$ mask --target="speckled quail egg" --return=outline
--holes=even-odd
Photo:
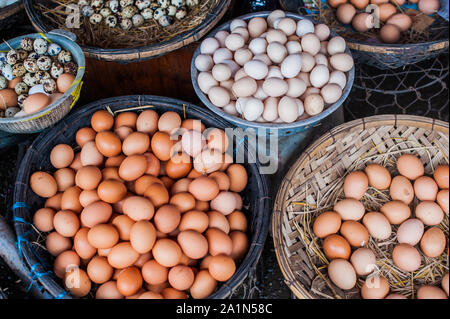
[[[97,13],[93,14],[89,19],[90,23],[94,25],[101,23],[102,19],[103,21],[103,16],[101,14]]]
[[[104,1],[102,0],[92,0],[91,2],[91,6],[95,11],[99,11],[104,5]]]
[[[144,10],[146,8],[150,7],[151,1],[149,0],[136,0],[135,2],[135,6],[140,10]]]
[[[38,84],[38,82],[35,77],[35,73],[26,73],[23,78],[23,82],[27,84],[30,87],[32,87]]]
[[[33,45],[34,50],[37,54],[42,55],[46,53],[48,49],[48,43],[45,39],[39,38],[37,39],[35,39]]]
[[[38,71],[39,69],[38,65],[37,64],[37,60],[32,58],[26,58],[28,59],[24,60],[23,64],[27,72],[34,73]]]
[[[159,6],[160,7],[164,9],[168,8],[171,3],[170,0],[159,0],[157,1]]]
[[[184,0],[171,0],[171,4],[177,7],[180,7],[185,5],[186,3],[186,1]]]
[[[90,1],[88,0],[79,0],[78,2],[78,6],[82,7],[81,6],[89,5],[90,3]]]
[[[185,18],[187,14],[187,12],[186,8],[182,7],[180,8],[176,11],[176,15],[175,15],[178,20],[181,20]]]
[[[45,92],[49,94],[53,94],[53,93],[57,92],[57,85],[55,80],[53,79],[47,79],[42,82],[43,86]]]
[[[36,79],[37,83],[38,84],[42,84],[44,80],[52,78],[48,72],[44,71],[39,71],[34,74],[34,78]]]
[[[15,87],[15,91],[17,95],[27,94],[29,90],[29,87],[23,82],[18,82]]]
[[[33,39],[25,37],[26,38],[22,38],[21,41],[20,45],[22,49],[29,52],[33,51]]]
[[[12,65],[16,64],[19,60],[19,53],[15,50],[11,50],[7,53],[6,58],[6,62],[11,65]]]
[[[21,109],[17,107],[10,107],[5,110],[5,117],[7,118],[14,117],[14,115],[21,111]]]
[[[163,16],[158,19],[158,23],[163,27],[166,27],[172,24],[173,24],[174,21],[172,17],[166,15],[164,16]]]
[[[28,57],[28,52],[24,50],[20,49],[18,50],[17,51],[19,56],[19,60],[23,61],[24,60]]]
[[[37,60],[40,56],[39,54],[35,52],[31,52],[28,56],[27,58],[29,58]]]
[[[36,62],[39,69],[39,70],[46,71],[50,70],[52,63],[52,61],[50,57],[46,56],[41,56]]]
[[[134,6],[128,6],[124,8],[123,7],[122,14],[122,18],[127,19],[131,19],[138,11],[138,9]]]
[[[86,17],[90,17],[95,13],[94,9],[90,6],[88,5],[86,5],[81,8],[81,14]]]
[[[158,22],[160,18],[164,16],[167,16],[167,11],[165,9],[161,8],[157,8],[154,12],[154,19],[158,20]]]
[[[55,43],[51,43],[48,47],[47,53],[51,56],[54,56],[60,53],[62,49],[61,50],[61,46]]]
[[[24,63],[17,63],[13,66],[12,71],[13,75],[16,77],[21,77],[27,73],[27,72],[23,64]]]
[[[53,78],[56,79],[62,74],[64,73],[64,68],[62,64],[58,62],[53,62],[51,68],[50,73]]]
[[[2,64],[6,64],[6,53],[4,52],[0,52],[0,65]]]
[[[193,7],[198,5],[199,1],[197,0],[186,0],[186,5],[189,7]]]
[[[117,19],[114,15],[110,15],[106,17],[105,20],[106,25],[112,28],[116,27],[117,25]]]
[[[69,51],[65,50],[62,50],[58,55],[58,61],[63,64],[72,61],[72,55]]]
[[[118,13],[120,8],[120,5],[119,0],[110,0],[112,1],[108,1],[108,6],[113,13]]]
[[[120,23],[120,27],[124,30],[130,30],[132,28],[133,24],[131,19],[122,19]]]
[[[112,13],[112,12],[110,8],[109,7],[105,7],[101,9],[99,13],[101,14],[103,18],[105,18],[113,14]]]
[[[68,73],[74,75],[76,75],[78,70],[78,67],[76,63],[72,62],[67,62],[69,63],[64,64],[64,73]]]
[[[0,90],[5,89],[8,85],[8,81],[4,76],[0,75]]]
[[[134,1],[132,0],[120,0],[120,5],[122,8],[133,5]]]
[[[20,95],[19,95],[17,99],[18,103],[18,104],[22,109],[23,105],[23,104],[25,100],[28,96],[28,94],[22,94]]]
[[[14,79],[16,77],[13,74],[12,70],[12,66],[9,64],[5,64],[2,68],[2,73],[5,78],[10,81]]]
[[[147,8],[143,10],[142,9],[141,14],[145,20],[149,20],[153,18],[153,10],[151,8]]]
[[[177,11],[177,7],[172,5],[170,5],[167,9],[168,15],[171,16],[175,16]]]
[[[137,27],[141,26],[144,22],[144,19],[142,15],[140,14],[135,14],[132,18],[133,25],[136,27]]]

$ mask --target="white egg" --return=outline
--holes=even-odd
[[[301,100],[305,101],[306,97],[312,94],[320,94],[320,89],[318,88],[313,87],[311,86],[312,87],[307,87],[306,91],[304,93],[300,98],[301,98]]]
[[[349,71],[353,68],[354,64],[353,58],[350,55],[346,53],[337,53],[330,58],[330,63],[332,67],[336,70],[344,72],[348,72]]]
[[[294,54],[302,52],[302,48],[300,43],[297,41],[289,41],[286,43],[286,47],[289,54]]]
[[[346,44],[345,39],[339,36],[335,36],[328,41],[327,48],[328,52],[330,55],[334,55],[340,53],[344,53],[346,49]]]
[[[324,108],[324,101],[321,95],[319,94],[310,94],[305,98],[304,103],[304,108],[306,113],[311,116],[314,116],[322,112]]]
[[[215,51],[213,56],[213,60],[215,64],[219,64],[223,62],[225,60],[232,60],[233,58],[233,53],[229,50],[226,48],[219,48],[219,49]]]
[[[244,68],[241,68],[241,69],[237,71],[234,77],[234,80],[235,82],[238,81],[243,78],[248,77],[248,76],[245,71]]]
[[[279,30],[273,30],[273,29],[268,31],[266,36],[266,40],[268,43],[277,42],[283,45],[287,42],[287,37],[285,33]]]
[[[253,54],[249,49],[245,48],[239,48],[234,54],[234,59],[237,64],[241,66],[242,66],[247,62],[253,59]]]
[[[267,22],[269,26],[269,27],[273,28],[274,26],[274,21],[278,20],[276,19],[284,18],[286,15],[284,11],[280,10],[275,10],[271,12],[267,18]]]
[[[297,24],[294,19],[288,18],[282,18],[278,20],[277,19],[278,23],[276,25],[274,24],[275,29],[278,29],[282,31],[288,36],[290,36],[296,33],[297,25]]]
[[[302,57],[298,54],[294,54],[286,57],[281,64],[281,72],[284,77],[290,79],[295,77],[300,73],[302,65],[301,58]]]
[[[229,80],[223,81],[220,82],[220,86],[225,88],[230,91],[232,90],[232,87],[234,83],[234,80],[230,79]]]
[[[265,81],[257,81],[258,88],[253,97],[257,98],[263,101],[269,97],[264,91],[262,87],[264,82]]]
[[[218,85],[218,83],[214,78],[210,72],[200,72],[197,79],[198,85],[200,89],[203,93],[208,94],[210,88]]]
[[[269,78],[264,81],[263,88],[264,92],[268,95],[272,97],[280,97],[285,95],[288,91],[289,87],[287,82],[281,79],[277,78]]]
[[[242,98],[238,98],[235,104],[236,111],[238,114],[242,114],[246,104],[249,99],[249,97],[240,97]]]
[[[247,28],[242,27],[238,27],[233,30],[232,33],[241,35],[244,40],[245,43],[247,43],[250,37],[249,32],[247,29]]]
[[[221,48],[225,47],[225,39],[228,37],[229,33],[229,32],[228,32],[224,30],[217,32],[215,36],[214,36],[218,41],[220,45]]]
[[[235,116],[239,114],[236,109],[236,102],[232,101],[227,105],[223,107],[223,111],[227,113],[228,114],[233,115]]]
[[[264,105],[264,111],[262,115],[262,116],[266,121],[271,122],[275,121],[279,116],[278,113],[278,107],[279,99],[274,97],[270,97],[265,100]]]
[[[313,33],[309,33],[309,34],[304,35],[301,40],[301,42],[302,50],[309,53],[314,56],[320,51],[320,41],[317,36]]]
[[[303,53],[300,53],[302,63],[301,70],[303,72],[309,72],[313,69],[316,64],[315,58],[310,53],[306,52],[301,52]]]
[[[282,44],[278,42],[273,42],[268,45],[267,50],[267,54],[271,60],[273,62],[277,64],[281,63],[286,57],[287,55],[287,51],[286,47]]]
[[[241,19],[234,19],[230,24],[230,30],[231,32],[235,29],[239,27],[247,27],[247,22]]]
[[[342,91],[341,87],[337,84],[331,83],[326,84],[321,90],[321,94],[323,98],[325,103],[331,104],[337,102],[342,95]]]
[[[258,54],[253,57],[253,61],[254,60],[260,61],[264,63],[268,66],[272,64],[272,62],[268,55],[266,54]]]
[[[245,77],[237,81],[233,84],[232,93],[237,97],[248,97],[253,96],[256,92],[258,87],[257,83],[253,78],[249,77]]]
[[[295,99],[296,102],[298,107],[298,116],[301,117],[304,113],[304,106],[303,102],[299,99]]]
[[[311,87],[311,85],[309,77],[309,73],[305,72],[300,72],[297,78],[298,78],[304,81],[306,85],[307,89],[309,87]]]
[[[243,37],[239,34],[232,33],[227,37],[225,41],[225,45],[229,50],[234,51],[235,51],[245,46],[245,41]]]
[[[299,108],[295,99],[291,98],[292,97],[285,96],[279,101],[278,108],[278,112],[279,116],[283,121],[287,123],[291,123],[297,120],[299,111]]]
[[[210,55],[203,54],[199,54],[195,60],[195,65],[198,71],[202,72],[206,71],[210,71],[214,65],[213,59],[212,59]]]
[[[347,78],[344,72],[335,70],[331,72],[329,81],[330,85],[332,83],[337,84],[341,87],[342,91],[346,86],[347,82]]]
[[[320,41],[324,41],[328,39],[330,35],[330,31],[329,27],[325,24],[317,24],[316,26],[315,24],[315,29],[314,33],[316,34]]]
[[[323,65],[316,65],[313,69],[310,74],[310,81],[313,86],[317,88],[321,88],[328,82],[329,78],[329,70],[327,66]]]
[[[318,55],[317,53],[315,57],[316,65],[317,65],[321,64],[327,66],[328,68],[328,59],[324,54],[320,53],[318,53]]]
[[[287,79],[288,87],[288,92],[285,94],[288,96],[294,98],[300,97],[305,92],[307,87],[305,82],[301,79],[297,78]]]
[[[297,24],[297,28],[296,32],[297,36],[302,37],[306,34],[310,33],[314,33],[315,29],[314,25],[310,20],[306,19],[301,19],[303,20],[299,20]]]
[[[229,91],[222,87],[216,86],[209,89],[208,96],[212,104],[213,104],[218,107],[223,107],[228,104],[229,104],[231,99]]]
[[[201,43],[200,50],[201,54],[207,54],[212,55],[220,46],[220,44],[217,39],[213,38],[207,38]]]
[[[278,66],[273,65],[269,67],[269,71],[266,77],[266,78],[270,78],[275,77],[275,78],[284,79],[283,75],[281,74],[281,70],[279,66]]]
[[[264,105],[262,101],[258,99],[254,98],[249,98],[246,102],[243,109],[243,113],[242,113],[245,119],[249,121],[254,121],[259,118],[262,114],[264,110]]]
[[[230,67],[226,64],[217,64],[213,67],[212,72],[212,74],[215,80],[219,82],[230,80],[232,72]]]
[[[253,60],[248,62],[244,65],[244,69],[245,71],[248,75],[256,80],[261,80],[265,78],[268,73],[268,67],[264,62],[257,60]]]
[[[240,68],[240,66],[233,60],[224,60],[220,63],[228,65],[230,67],[232,74],[231,76],[234,77],[236,73]]]
[[[262,54],[266,53],[267,45],[268,45],[266,40],[263,38],[256,38],[251,40],[248,46],[251,52],[255,55]]]

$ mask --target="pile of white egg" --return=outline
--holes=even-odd
[[[201,43],[200,52],[194,62],[198,72],[197,83],[201,91],[208,96],[211,103],[229,114],[254,122],[290,123],[319,114],[327,107],[339,100],[348,81],[348,73],[354,66],[353,57],[345,52],[347,47],[344,38],[337,36],[330,38],[330,29],[324,24],[315,25],[308,19],[295,20],[286,16],[285,12],[276,9],[267,18],[257,17],[251,19],[247,22],[240,19],[232,20],[229,31],[222,30],[216,33],[214,37],[207,38]]]
[[[88,17],[91,24],[97,25],[103,22],[106,26],[113,28],[119,26],[124,30],[129,30],[134,27],[140,27],[147,21],[153,19],[157,21],[163,28],[174,23],[175,19],[182,20],[187,16],[189,10],[195,7],[199,4],[199,0],[112,0],[108,1],[100,0],[79,0],[78,5],[83,16]]]

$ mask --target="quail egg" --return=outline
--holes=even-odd
[[[39,69],[40,70],[44,71],[48,71],[51,68],[52,62],[51,58],[47,56],[41,56],[36,62]]]
[[[124,8],[124,7],[131,6],[133,5],[134,1],[132,0],[120,0],[120,6]]]
[[[7,63],[6,60],[6,53],[4,52],[0,52],[0,66],[1,64],[5,64]]]
[[[13,74],[12,70],[12,66],[9,64],[5,64],[2,68],[2,73],[5,78],[10,81],[14,79],[16,77]]]
[[[147,8],[143,10],[142,10],[141,14],[145,20],[149,20],[153,18],[153,10],[151,8]]]
[[[37,62],[37,60],[32,58],[26,58],[28,59],[24,60],[23,64],[27,72],[34,73],[38,71],[39,69]]]
[[[5,89],[8,85],[8,81],[4,76],[0,75],[0,90]]]
[[[18,103],[18,104],[22,109],[23,105],[23,104],[25,100],[28,96],[28,94],[22,94],[20,95],[19,95],[17,99]]]
[[[120,23],[120,27],[124,30],[130,30],[132,28],[133,24],[131,19],[122,19]]]
[[[164,9],[168,8],[168,7],[170,4],[170,0],[159,0],[157,1],[159,6],[160,7]]]
[[[38,82],[35,77],[35,73],[26,73],[23,78],[23,82],[25,83],[30,87],[32,87],[38,84]]]
[[[11,50],[7,53],[6,58],[6,62],[11,65],[12,65],[16,64],[19,60],[20,59],[19,54],[16,50]]]
[[[161,8],[157,8],[154,12],[154,19],[159,21],[160,18],[167,15],[167,11],[165,9]]]
[[[15,91],[17,95],[27,94],[29,90],[29,87],[23,82],[18,82],[15,87]]]
[[[14,117],[14,115],[21,111],[21,109],[17,107],[10,107],[5,110],[5,117],[7,118]]]
[[[122,14],[122,18],[127,19],[131,19],[138,11],[136,7],[134,6],[128,6],[124,8],[123,7]]]
[[[102,0],[92,0],[91,2],[91,6],[95,11],[99,11],[104,5],[104,1]]]
[[[166,15],[164,16],[163,16],[158,19],[158,23],[163,27],[166,27],[172,24],[173,24],[174,21],[172,17]]]
[[[81,14],[86,17],[90,17],[95,13],[94,9],[90,6],[88,5],[86,5],[81,8]]]
[[[24,63],[17,63],[13,66],[12,71],[12,72],[15,77],[21,77],[26,74],[27,71],[26,70],[23,64]]]
[[[180,8],[176,11],[176,15],[175,15],[178,20],[181,20],[185,18],[187,14],[187,12],[186,8],[182,7]]]
[[[77,64],[73,62],[69,62],[64,65],[64,73],[67,73],[75,75],[77,74],[78,68]]]
[[[172,5],[170,5],[167,9],[168,15],[171,16],[175,16],[177,11],[177,7]]]
[[[28,57],[28,52],[24,50],[20,49],[17,51],[19,56],[19,60],[23,61],[24,60]]]
[[[154,11],[159,8],[159,6],[157,2],[152,2],[150,6],[150,10],[151,9]]]
[[[136,27],[137,27],[141,26],[144,22],[144,19],[142,15],[140,14],[135,14],[132,18],[133,25]]]
[[[53,56],[57,55],[62,51],[61,46],[55,43],[51,43],[48,47],[47,53],[51,56]]]
[[[42,83],[43,87],[45,92],[49,94],[52,94],[57,92],[57,85],[55,80],[51,79],[45,79]]]
[[[78,2],[78,6],[80,6],[89,5],[90,3],[90,1],[88,0],[79,0]]]
[[[63,64],[72,61],[72,56],[70,52],[66,50],[62,50],[58,55],[58,61]]]
[[[114,15],[110,15],[106,17],[105,20],[106,25],[112,28],[116,27],[117,25],[117,19]]]
[[[140,10],[143,10],[149,7],[150,7],[151,1],[149,0],[136,0],[135,3],[136,7]]]
[[[171,4],[177,7],[180,7],[185,5],[186,3],[186,1],[184,0],[171,0]]]
[[[62,74],[64,73],[64,69],[63,65],[58,62],[53,62],[51,68],[50,73],[53,78],[56,79]]]
[[[45,39],[39,38],[37,39],[35,39],[33,44],[34,50],[37,54],[42,55],[46,53],[48,49],[48,43]]]
[[[33,39],[25,37],[26,38],[22,38],[21,41],[20,45],[22,49],[29,52],[33,51]]]
[[[42,84],[44,80],[52,78],[48,72],[40,70],[34,74],[34,77],[36,81],[38,84]]]
[[[104,18],[109,17],[107,16],[112,15],[112,12],[110,8],[109,7],[105,7],[101,9],[100,12],[100,13],[102,16]]]
[[[29,58],[37,60],[40,56],[39,54],[35,52],[31,52],[28,56],[27,58]]]
[[[91,16],[90,16],[89,20],[91,24],[95,25],[101,23],[101,22],[103,18],[103,16],[102,15],[98,13],[95,13]]]
[[[118,13],[120,8],[119,0],[112,0],[108,2],[108,6],[113,13]]]
[[[197,0],[186,0],[186,5],[189,7],[193,7],[198,5],[199,3],[199,1]]]

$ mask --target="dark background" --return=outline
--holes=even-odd
[[[410,114],[426,116],[447,121],[449,117],[448,96],[448,53],[418,64],[395,70],[384,71],[364,65],[358,65],[353,89],[344,105],[345,120],[349,121],[358,118],[379,114]],[[184,48],[157,59],[139,63],[124,64],[87,60],[86,71],[81,97],[76,108],[99,99],[121,95],[142,94],[152,94],[172,97],[191,102],[195,104],[200,104],[191,85],[189,67],[197,42]],[[269,233],[260,262],[252,281],[245,283],[247,291],[238,293],[235,297],[244,297],[252,287],[253,298],[292,298],[291,292],[285,284],[275,256],[272,239]],[[19,149],[23,148],[36,136],[21,136],[10,146],[5,146],[9,140],[2,137],[0,153],[0,213],[10,219],[10,207],[16,167],[20,162]],[[264,10],[272,10],[279,7],[277,1],[265,0],[242,1],[237,0],[226,15],[221,23],[248,12]],[[0,289],[10,298],[27,298],[26,293],[17,279],[0,259]],[[28,19],[24,16],[22,21],[14,24],[8,29],[0,29],[0,40],[7,40],[16,36],[35,32]]]

